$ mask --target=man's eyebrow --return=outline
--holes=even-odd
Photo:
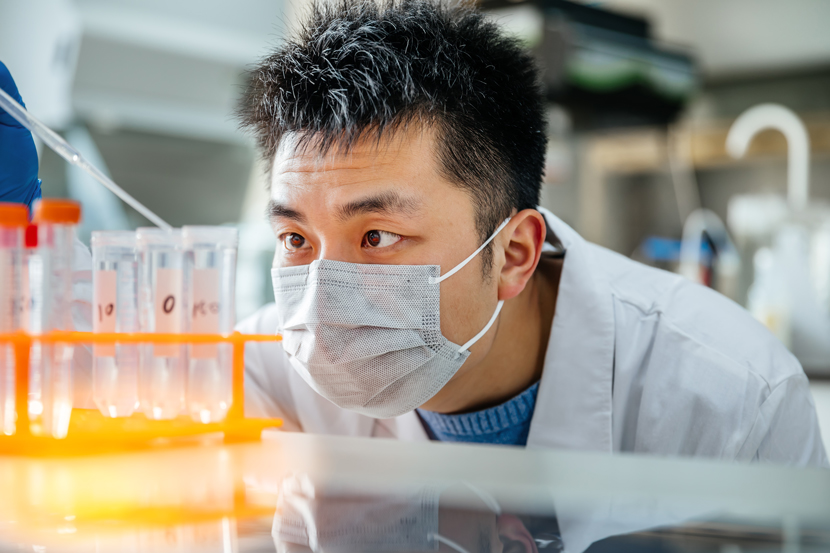
[[[380,213],[384,214],[401,213],[411,215],[419,211],[421,207],[421,202],[412,198],[405,197],[394,191],[389,191],[377,195],[371,196],[347,203],[339,208],[338,217],[344,221],[357,215],[369,213]]]
[[[269,218],[278,218],[289,219],[299,223],[304,223],[306,220],[305,216],[301,213],[286,206],[272,199],[269,201],[267,211]]]

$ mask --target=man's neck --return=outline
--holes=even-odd
[[[461,368],[459,372],[425,408],[435,412],[450,413],[471,412],[500,404],[514,397],[538,381],[541,377],[554,314],[559,281],[562,265],[562,259],[547,260],[543,258],[525,289],[515,298],[505,302],[499,321],[494,342],[485,359],[474,366]]]

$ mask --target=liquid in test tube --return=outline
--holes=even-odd
[[[138,298],[138,257],[135,231],[97,231],[92,233],[91,242],[93,266],[93,332],[139,332]],[[130,416],[138,406],[138,383],[139,347],[135,344],[96,344],[93,348],[93,401],[104,416],[115,418]]]
[[[72,264],[76,227],[80,220],[81,210],[77,202],[66,200],[44,199],[35,203],[33,221],[37,225],[36,236],[37,242],[26,256],[28,284],[31,300],[31,307],[27,317],[30,333],[37,334],[58,330],[72,331],[71,307],[72,297]],[[69,427],[73,398],[72,389],[71,368],[74,349],[71,343],[58,343],[46,344],[34,342],[30,352],[30,374],[29,413],[33,432],[57,438],[65,437]]]
[[[25,230],[28,224],[28,208],[23,204],[0,203],[0,333],[13,332],[21,328],[23,307],[22,268],[24,237]],[[16,429],[15,410],[15,354],[13,344],[0,342],[0,434],[13,435]]]
[[[238,234],[234,227],[184,226],[182,230],[187,258],[190,295],[189,308],[190,319],[189,324],[190,332],[201,334],[228,334],[233,331],[235,318],[234,298]],[[187,400],[188,411],[194,421],[205,423],[223,420],[232,402],[232,345],[227,343],[214,344],[194,344],[189,346],[189,362]]]
[[[139,287],[139,316],[141,332],[181,334],[187,331],[187,296],[185,288],[185,257],[181,230],[167,231],[155,228],[139,228],[136,233],[140,264]],[[187,363],[187,347],[182,344],[142,344],[139,377],[139,398],[140,408],[148,418],[158,420],[175,418],[184,410]]]

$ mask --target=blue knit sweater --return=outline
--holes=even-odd
[[[437,413],[419,409],[418,413],[432,439],[442,441],[480,443],[525,446],[535,405],[538,388],[538,382],[517,396],[498,406],[470,413],[451,415]]]

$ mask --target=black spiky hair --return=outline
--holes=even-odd
[[[538,203],[546,145],[544,105],[533,60],[516,41],[503,35],[497,26],[475,10],[444,5],[438,0],[339,0],[333,3],[315,3],[308,20],[296,35],[254,69],[239,111],[243,127],[255,133],[266,160],[272,161],[282,139],[290,132],[324,151],[332,147],[348,150],[358,139],[370,136],[379,140],[384,133],[412,124],[431,126],[437,130],[436,154],[445,177],[470,193],[476,207],[478,229],[483,241],[513,209],[535,208]]]

